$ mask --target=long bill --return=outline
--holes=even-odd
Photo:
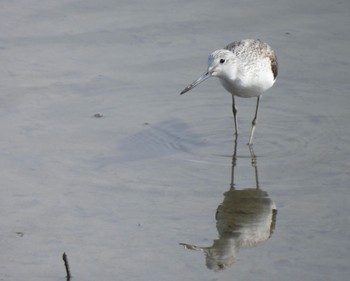
[[[185,88],[180,94],[181,95],[189,91],[193,88],[195,87],[202,82],[211,77],[210,73],[208,71],[205,73],[200,77],[192,83]]]

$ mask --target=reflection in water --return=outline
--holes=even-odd
[[[277,210],[275,204],[268,196],[267,192],[260,189],[258,178],[257,163],[253,148],[249,145],[252,166],[254,170],[256,186],[255,188],[236,189],[234,182],[234,171],[237,160],[237,141],[236,139],[232,161],[232,168],[230,189],[225,193],[223,202],[218,206],[216,214],[216,227],[219,234],[219,239],[213,241],[213,245],[208,247],[200,247],[183,243],[179,244],[190,250],[198,250],[204,252],[206,257],[206,264],[208,268],[217,271],[231,266],[235,261],[241,247],[252,247],[270,238],[275,227]]]

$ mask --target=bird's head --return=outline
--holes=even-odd
[[[181,95],[185,93],[204,81],[211,77],[217,77],[223,79],[230,77],[231,72],[233,71],[234,59],[234,55],[231,51],[223,49],[219,49],[210,54],[208,58],[208,67],[206,72],[196,80],[189,85],[180,93]]]
[[[228,76],[234,64],[234,55],[231,51],[223,49],[219,49],[210,54],[208,58],[208,72],[211,76],[215,77],[224,78]]]

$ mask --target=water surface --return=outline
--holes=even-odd
[[[4,3],[0,13],[1,99],[0,108],[1,149],[0,228],[1,241],[0,280],[65,280],[62,253],[67,252],[74,280],[347,280],[350,272],[349,205],[349,101],[348,84],[350,35],[348,31],[350,7],[348,1],[253,1],[243,2],[221,1],[152,1],[139,3],[108,1],[15,1]],[[279,77],[274,87],[262,98],[258,123],[254,141],[255,165],[247,144],[255,103],[255,99],[237,99],[239,134],[234,177],[235,189],[231,189],[234,146],[231,98],[213,77],[186,95],[180,97],[179,92],[205,70],[208,53],[240,38],[260,38],[270,43],[277,51],[280,65]],[[180,243],[203,248],[219,246],[219,252],[234,258],[224,266],[208,266],[206,253],[185,249]],[[237,214],[251,216],[250,222],[242,222]],[[243,201],[257,204],[253,212]],[[249,193],[234,203],[240,191]],[[255,234],[257,243],[246,242]],[[259,190],[257,189],[255,167],[258,171]]]

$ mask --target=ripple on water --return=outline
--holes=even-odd
[[[195,148],[203,145],[204,143],[203,139],[198,135],[192,132],[189,128],[187,124],[179,120],[168,120],[163,122],[152,124],[147,123],[141,130],[134,134],[128,136],[119,142],[119,149],[121,153],[121,157],[120,160],[125,161],[145,160],[174,155],[185,152],[189,152]]]

